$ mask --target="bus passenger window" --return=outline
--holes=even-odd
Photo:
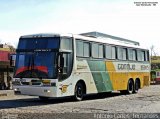
[[[112,51],[111,46],[107,45],[105,47],[105,58],[110,59],[112,59],[111,56]]]
[[[81,56],[82,58],[83,54],[83,42],[77,40],[76,43],[76,52],[77,56]]]
[[[112,59],[116,59],[116,47],[112,46],[112,53],[111,56],[112,54]]]
[[[133,60],[133,50],[132,49],[128,49],[128,58],[129,60]]]
[[[118,53],[117,51],[118,55],[118,59],[121,60],[122,60],[123,56],[123,49],[120,47],[118,47]]]
[[[133,60],[136,61],[137,57],[136,59],[137,54],[136,56],[136,50],[133,50]]]
[[[92,57],[94,58],[98,58],[98,52],[99,54],[98,49],[98,44],[94,43],[92,43]]]
[[[84,41],[83,47],[84,45],[83,50],[83,54],[84,52],[83,56],[86,57],[90,57],[90,52],[89,48],[90,50],[89,43],[85,42]]]
[[[149,51],[145,51],[145,57],[146,57],[145,61],[149,61]]]
[[[99,53],[97,54],[99,54],[98,58],[103,58],[103,45],[99,45]]]
[[[127,60],[127,49],[125,48],[123,48],[122,52],[122,56],[123,60]]]
[[[141,51],[142,57],[142,61],[145,61],[145,51]]]

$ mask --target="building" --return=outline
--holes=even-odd
[[[154,83],[160,83],[160,56],[152,56],[151,59],[151,81]]]
[[[11,49],[9,45],[5,44],[0,44],[0,90],[3,89],[11,89],[11,79],[13,76],[13,67],[10,66],[10,56],[11,54],[15,54],[15,52],[14,52],[12,48],[14,48],[11,46],[12,47]]]

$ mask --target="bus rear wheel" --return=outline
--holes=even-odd
[[[134,89],[134,93],[138,93],[138,91],[140,87],[140,83],[137,79],[135,82]]]
[[[134,91],[134,84],[132,80],[130,79],[128,82],[127,86],[127,90],[121,90],[119,91],[123,94],[132,94]]]
[[[77,82],[75,89],[75,93],[74,97],[76,101],[80,101],[84,99],[83,98],[85,93],[85,88],[83,84],[79,82],[78,84]]]
[[[127,88],[127,92],[128,94],[132,94],[134,90],[134,84],[132,80],[129,80],[128,83]]]

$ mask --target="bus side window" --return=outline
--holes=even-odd
[[[145,51],[145,61],[149,61],[149,51]]]
[[[117,48],[118,52],[117,50],[118,55],[118,59],[121,60],[123,59],[123,49],[120,47]]]
[[[76,40],[76,55],[80,57],[83,57],[83,52],[84,54],[83,47],[83,42],[79,40]]]
[[[141,51],[142,53],[142,61],[146,61],[146,58],[145,51]]]
[[[83,45],[83,56],[86,57],[90,57],[90,44],[88,42],[84,42]]]
[[[98,58],[103,58],[104,57],[103,54],[104,54],[103,51],[103,45],[101,44],[99,44],[98,49],[99,53],[98,51]]]
[[[111,56],[112,50],[111,46],[107,45],[105,47],[105,58],[110,59],[112,59],[112,54]]]
[[[111,48],[111,59],[116,59],[116,48],[117,47],[113,46]]]
[[[129,60],[133,60],[133,49],[128,49],[128,58]]]
[[[136,61],[137,59],[136,51],[137,50],[133,49],[133,61]]]
[[[92,49],[91,47],[92,51],[92,57],[94,58],[98,58],[99,56],[98,57],[99,49],[98,44],[96,43],[92,43]]]
[[[127,50],[128,49],[124,48],[122,50],[122,58],[123,60],[127,60]]]

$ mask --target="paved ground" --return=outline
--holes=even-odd
[[[148,87],[144,87],[143,89],[139,90],[138,94],[127,95],[123,95],[117,92],[115,93],[110,93],[99,95],[95,95],[87,96],[84,101],[78,102],[73,101],[71,98],[51,99],[48,101],[40,101],[37,97],[23,96],[18,95],[11,98],[2,98],[1,96],[0,103],[0,118],[2,117],[3,118],[8,116],[8,118],[12,117],[12,119],[23,118],[56,118],[62,119],[69,118],[107,118],[108,114],[112,114],[111,117],[115,118],[115,115],[113,117],[113,114],[124,114],[126,115],[117,115],[123,118],[122,116],[127,117],[128,112],[130,114],[135,113],[133,114],[142,113],[150,113],[150,117],[158,118],[158,115],[152,113],[160,113],[160,85],[152,85]],[[146,115],[141,115],[139,116],[143,117]],[[160,114],[159,117],[160,119]]]

